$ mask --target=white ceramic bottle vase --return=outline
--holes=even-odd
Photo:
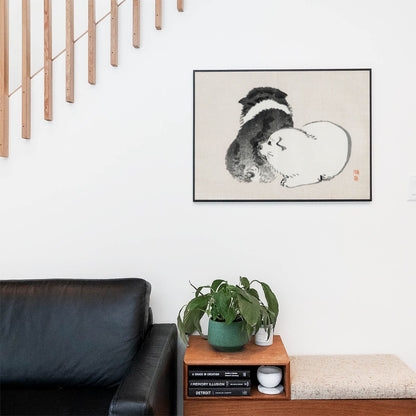
[[[268,328],[263,327],[263,326],[259,328],[258,332],[255,335],[255,344],[261,346],[269,346],[273,344],[273,335],[274,333],[272,325],[270,325],[270,336],[268,336]]]

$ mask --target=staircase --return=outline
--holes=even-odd
[[[9,98],[20,90],[22,99],[21,124],[21,137],[29,140],[31,136],[31,80],[43,71],[44,77],[44,119],[49,121],[53,120],[53,89],[52,85],[53,69],[53,61],[61,55],[65,53],[66,77],[65,84],[66,101],[71,103],[75,102],[74,91],[74,46],[83,36],[88,36],[88,82],[93,85],[96,83],[96,26],[107,17],[111,17],[110,62],[112,66],[118,67],[118,8],[128,1],[108,0],[110,7],[110,11],[97,21],[95,0],[88,0],[88,29],[79,36],[74,39],[74,0],[65,0],[65,48],[53,57],[52,50],[52,0],[44,0],[43,10],[44,20],[44,47],[43,60],[44,66],[33,74],[31,72],[31,55],[30,0],[21,0],[22,14],[22,78],[21,85],[11,92],[9,90],[9,0],[0,0],[0,142],[0,157],[9,157]],[[140,48],[140,0],[131,0],[132,28],[132,47]],[[155,29],[162,30],[162,0],[155,0]],[[177,0],[177,10],[182,13],[184,9],[183,0]],[[21,7],[12,1],[12,7]]]

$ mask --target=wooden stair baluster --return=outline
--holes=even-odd
[[[22,138],[29,139],[31,135],[31,44],[30,21],[30,0],[22,0],[22,134]]]
[[[117,0],[111,0],[111,66],[118,66],[118,5]]]
[[[74,102],[74,0],[66,0],[66,101],[72,103]]]
[[[133,29],[133,45],[136,49],[140,47],[140,0],[133,0],[133,21],[132,25]]]
[[[161,30],[162,28],[162,0],[155,0],[155,26],[157,30]]]
[[[9,25],[8,0],[0,0],[0,25],[3,29],[0,34],[0,157],[8,157],[9,153]]]
[[[44,0],[44,119],[50,121],[52,120],[52,106],[53,102],[52,89],[52,22],[52,17],[51,0]]]
[[[88,0],[88,82],[93,85],[96,84],[96,33],[95,10],[95,0]]]

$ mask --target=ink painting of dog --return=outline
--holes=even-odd
[[[288,188],[292,188],[304,185],[308,185],[330,180],[340,174],[344,169],[350,157],[351,151],[351,137],[345,129],[329,121],[318,121],[307,124],[300,129],[296,128],[283,128],[271,134],[268,140],[260,145],[259,151],[263,158],[267,160],[277,173],[283,176],[281,185]]]
[[[279,175],[269,161],[260,154],[259,150],[263,143],[267,141],[272,134],[281,129],[293,127],[292,111],[286,99],[287,94],[275,88],[267,87],[260,87],[250,90],[246,97],[242,98],[239,102],[242,106],[240,122],[241,126],[236,138],[230,145],[226,154],[226,167],[230,174],[237,180],[241,182],[272,182]]]

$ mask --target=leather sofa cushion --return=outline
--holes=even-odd
[[[107,416],[112,398],[116,391],[116,387],[111,388],[93,387],[75,388],[77,387],[63,387],[44,386],[35,388],[10,386],[2,389],[1,412],[1,416],[54,416],[58,415],[73,416]]]
[[[143,279],[116,279],[102,280],[55,279],[51,280],[16,280],[0,282],[0,371],[2,384],[32,385],[37,384],[114,386],[119,381],[129,366],[147,330],[149,313],[150,284]]]

